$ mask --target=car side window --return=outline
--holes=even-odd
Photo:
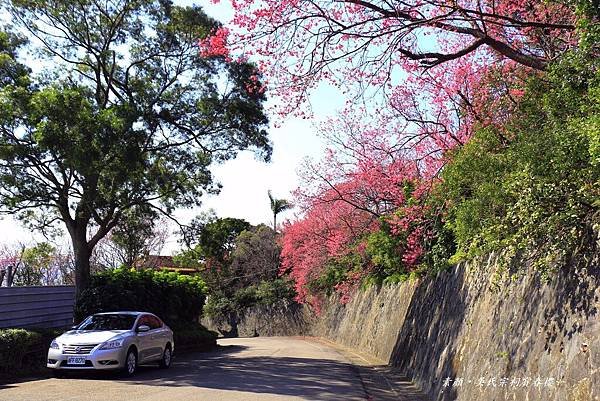
[[[152,327],[149,322],[148,317],[148,315],[145,315],[141,316],[136,327],[137,328],[138,328],[143,325],[148,325],[151,329]]]
[[[148,317],[150,324],[151,329],[157,329],[162,327],[162,322],[157,317],[150,315]]]

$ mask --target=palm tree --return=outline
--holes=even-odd
[[[273,213],[273,230],[276,231],[277,223],[277,215],[282,212],[293,207],[293,206],[288,200],[284,199],[278,199],[274,198],[271,191],[269,189],[268,194],[270,201],[270,206]]]

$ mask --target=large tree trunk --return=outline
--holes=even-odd
[[[90,273],[90,260],[91,252],[84,233],[82,238],[81,234],[75,236],[72,240],[75,262],[75,277],[76,293],[78,297],[89,285]]]

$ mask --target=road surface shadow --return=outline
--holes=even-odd
[[[120,371],[108,370],[64,370],[64,379],[101,380],[118,380],[123,379],[123,375]],[[51,369],[42,369],[37,372],[33,373],[29,376],[20,377],[18,376],[0,375],[0,390],[18,387],[19,384],[29,382],[49,379],[54,377]],[[204,356],[214,354],[225,355],[242,351],[249,347],[238,345],[219,346],[215,350],[198,352],[187,352],[183,351],[174,356],[174,360],[202,360]],[[164,374],[168,376],[167,371],[158,368],[156,363],[138,366],[138,374],[155,371],[159,374]]]
[[[364,399],[365,396],[353,365],[335,360],[288,357],[262,356],[232,357],[225,351],[178,359],[168,371],[149,368],[142,368],[135,377],[121,381],[134,385],[145,385],[173,387],[195,387],[245,392],[294,396],[323,401],[340,401]]]
[[[47,379],[51,377],[51,372],[43,370],[30,375],[21,377],[9,376],[0,376],[0,390],[15,387],[17,387],[18,384],[28,382],[42,380]]]

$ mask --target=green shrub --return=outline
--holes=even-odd
[[[271,306],[283,302],[290,302],[295,298],[296,294],[291,281],[281,278],[261,281],[260,283],[239,289],[231,296],[227,296],[221,292],[216,292],[210,295],[203,312],[214,321],[220,323],[225,322],[232,323],[242,317],[246,309],[259,305]]]
[[[316,294],[323,293],[327,295],[331,295],[337,285],[345,281],[348,272],[352,270],[355,266],[353,258],[356,255],[347,255],[342,257],[330,259],[324,267],[323,272],[317,277],[307,283],[307,287],[311,293]]]
[[[40,334],[22,329],[8,329],[0,331],[0,359],[3,363],[0,365],[0,369],[6,373],[14,370],[19,371],[22,367],[24,359],[33,346],[40,343]]]
[[[205,300],[205,285],[199,277],[182,275],[176,273],[153,270],[139,270],[120,268],[121,269],[108,270],[92,276],[89,288],[82,292],[77,300],[75,310],[75,320],[79,321],[91,314],[100,312],[124,310],[135,310],[152,312],[161,318],[171,327],[177,327],[186,326],[197,321],[201,315]]]
[[[442,173],[443,183],[438,189],[448,206],[447,227],[456,238],[457,248],[451,261],[458,261],[499,249],[509,257],[525,252],[536,251],[531,257],[537,267],[546,268],[565,257],[581,243],[588,226],[597,222],[600,201],[600,62],[595,54],[590,54],[583,48],[565,55],[550,67],[544,79],[532,77],[517,111],[502,129],[490,127],[478,130],[468,143],[453,154],[452,160]]]
[[[386,221],[382,219],[380,229],[372,233],[367,237],[366,244],[366,253],[374,267],[371,275],[382,279],[389,276],[396,275],[400,275],[406,272],[406,268],[399,251],[405,239],[400,236],[392,234],[390,226]]]
[[[257,302],[262,305],[273,305],[282,301],[293,301],[297,293],[294,289],[293,284],[290,280],[280,278],[269,281],[263,281],[256,286],[256,292]]]
[[[61,333],[59,331],[47,329],[34,329],[30,330],[22,329],[0,329],[0,365],[0,374],[4,375],[15,376],[38,372],[46,367],[47,352],[51,341]]]

